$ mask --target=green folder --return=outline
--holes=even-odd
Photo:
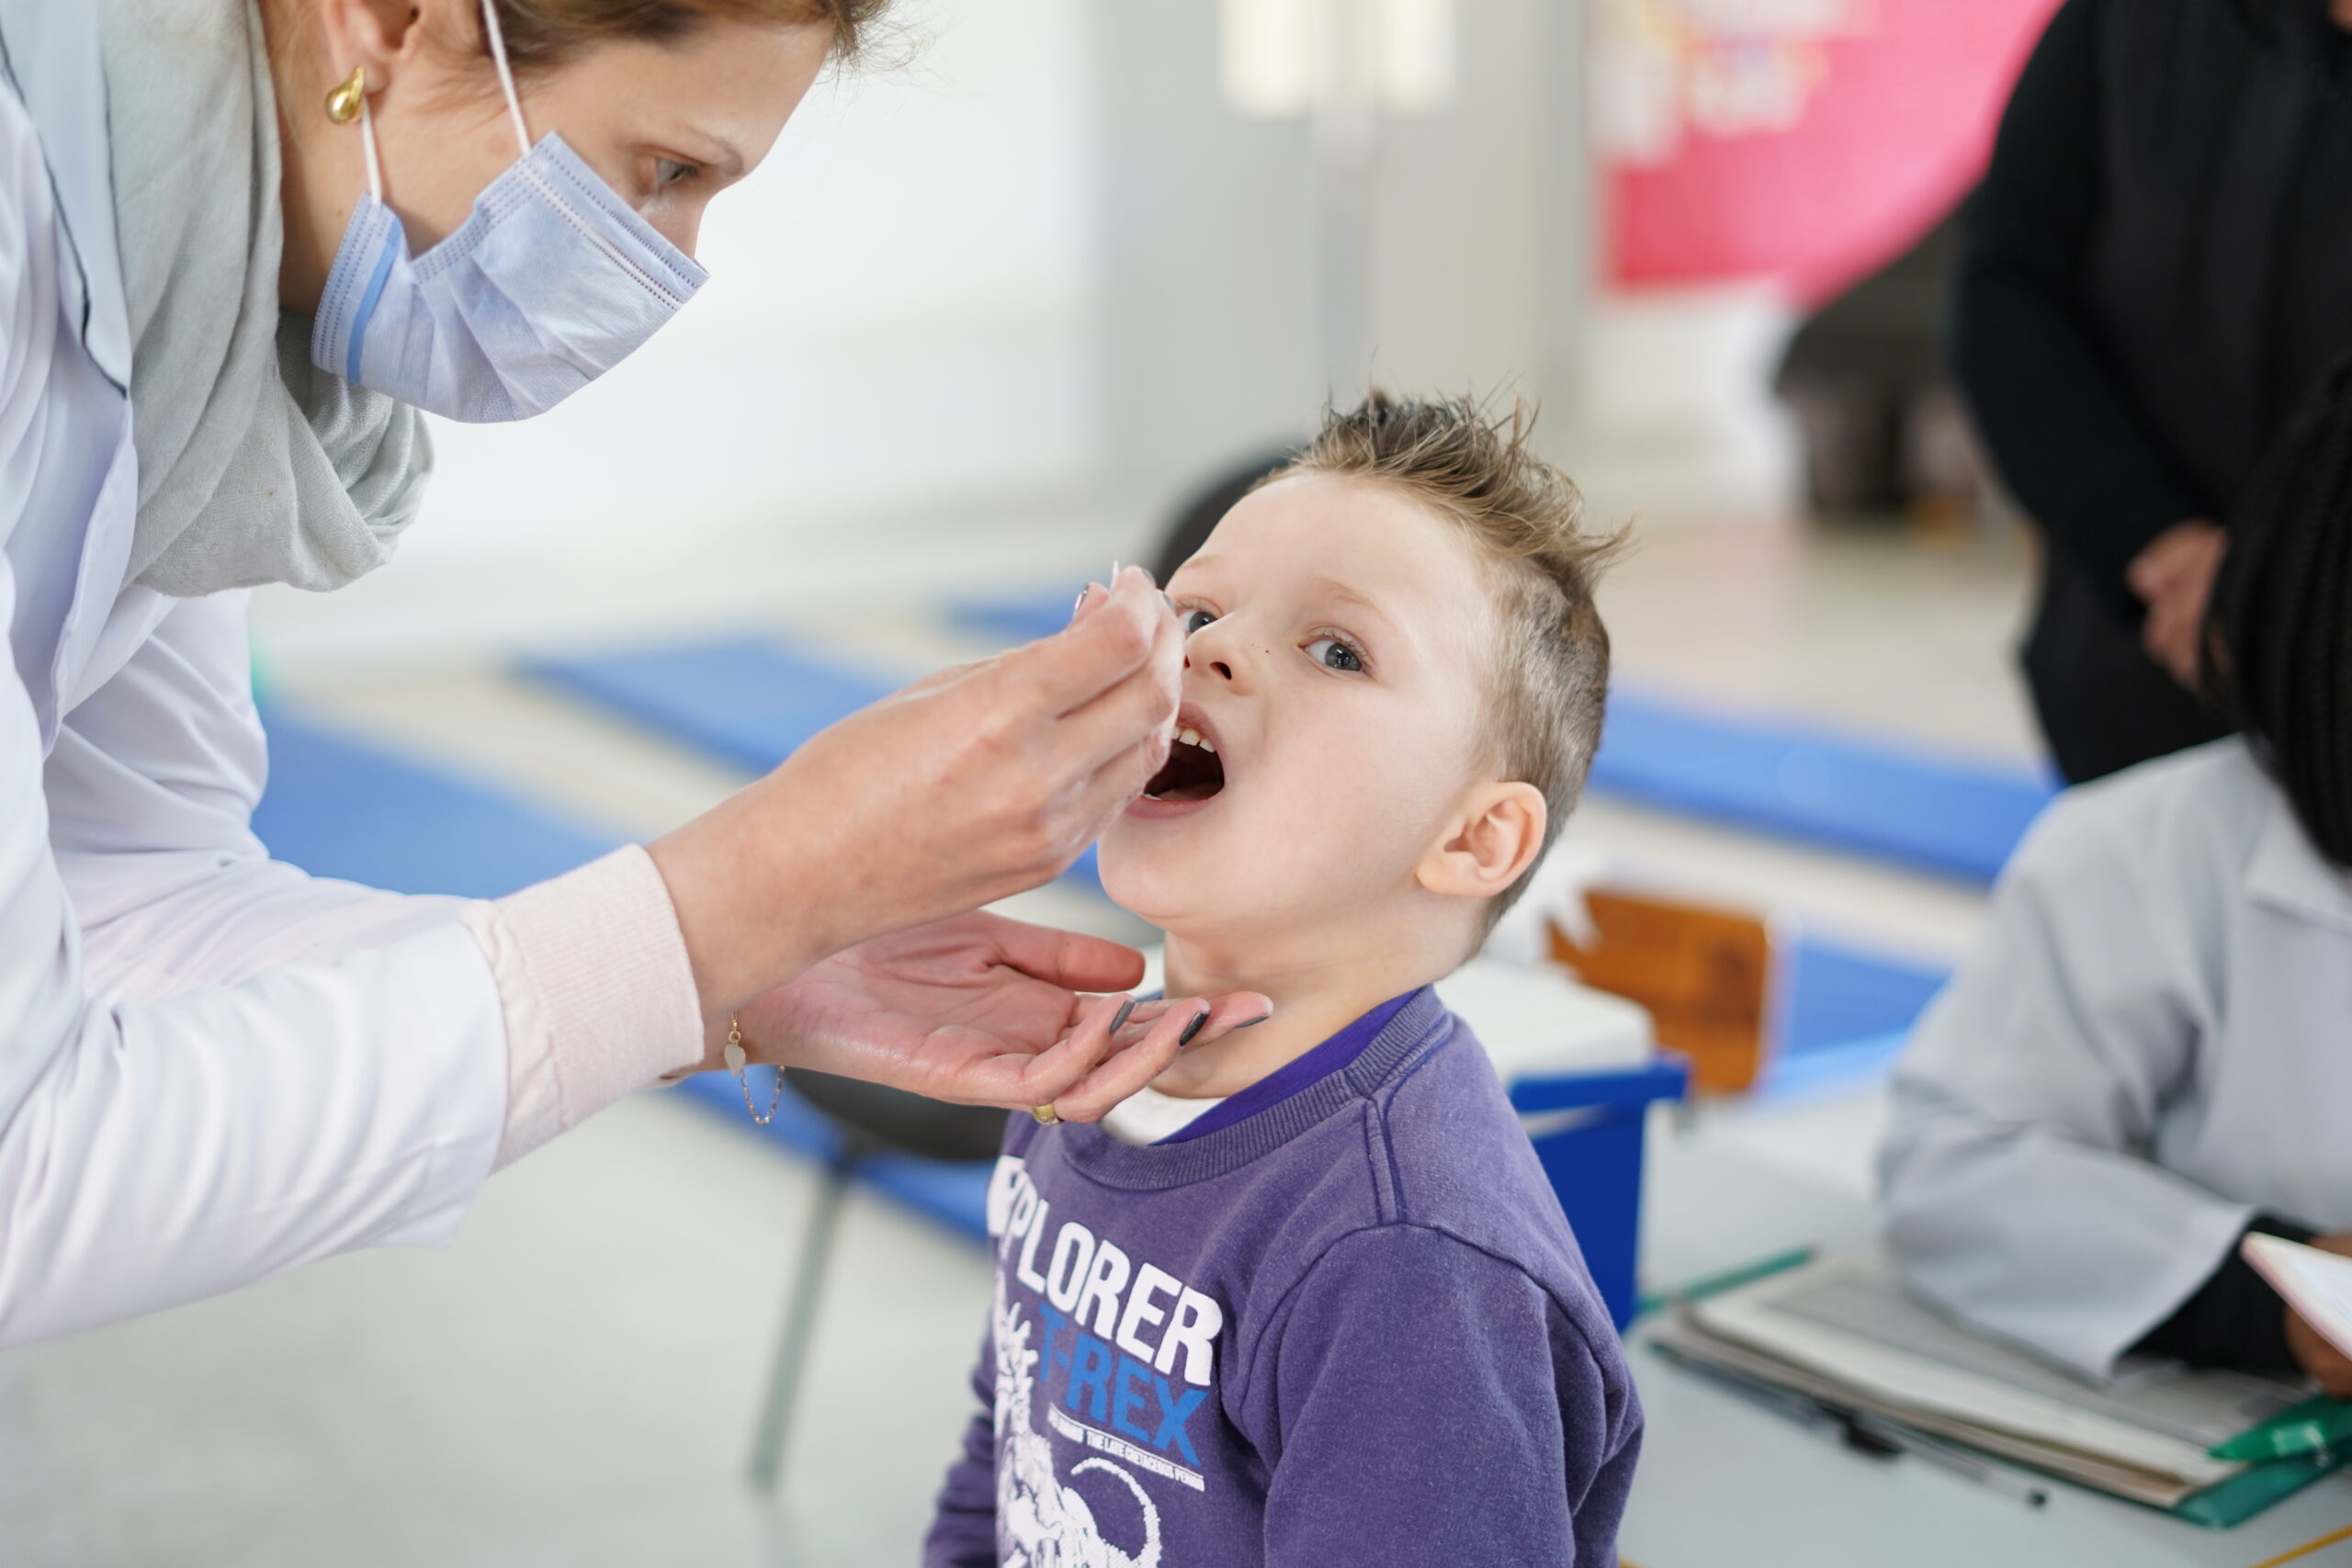
[[[2306,1400],[2208,1450],[2218,1459],[2255,1461],[2301,1455],[2345,1446],[2352,1440],[2352,1402],[2323,1394]]]
[[[2246,1469],[2183,1500],[2170,1510],[2174,1516],[2208,1528],[2227,1529],[2239,1524],[2340,1468],[2347,1456],[2347,1450],[2330,1449],[2247,1465]]]

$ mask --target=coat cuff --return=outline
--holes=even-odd
[[[502,1168],[622,1097],[700,1061],[706,1050],[697,993],[673,907],[660,874],[642,847],[628,846],[580,869],[494,902],[471,905],[462,919],[489,960],[501,1000],[507,1037],[507,1111],[493,1169]]]

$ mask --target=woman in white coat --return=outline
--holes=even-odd
[[[2098,1378],[2131,1351],[2316,1377],[2331,1393],[2352,1395],[2352,1369],[2237,1256],[2249,1228],[2352,1251],[2352,370],[2338,368],[2319,401],[2274,449],[2233,528],[2208,627],[2209,686],[2244,734],[2068,792],[2034,829],[2000,882],[1982,943],[1922,1022],[1895,1075],[1894,1121],[1880,1167],[1885,1217],[1895,1257],[1917,1289],[1967,1321]]]
[[[829,55],[850,50],[885,0],[0,0],[0,600],[12,655],[0,682],[0,1344],[67,1331],[223,1291],[344,1248],[445,1241],[488,1173],[637,1087],[742,1058],[811,1065],[949,1098],[1088,1118],[1160,1070],[1185,1032],[1214,1034],[1264,1010],[1262,998],[1182,999],[1112,1022],[1142,963],[1129,950],[970,912],[1062,870],[1159,766],[1174,712],[1182,648],[1174,619],[1141,572],[1091,592],[1068,633],[924,683],[818,737],[781,770],[678,831],[493,905],[379,894],[276,864],[247,828],[266,757],[248,684],[243,588],[272,581],[330,591],[381,563],[415,512],[430,459],[418,409],[479,421],[539,412],[631,351],[696,289],[694,237],[706,201],[757,164]]]

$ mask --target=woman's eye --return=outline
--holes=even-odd
[[[655,173],[654,186],[657,191],[665,190],[692,177],[699,172],[697,165],[664,158],[655,158],[654,163]]]
[[[1214,614],[1204,609],[1194,608],[1182,613],[1180,623],[1182,631],[1188,637],[1210,624],[1216,618]]]
[[[1354,649],[1336,637],[1325,637],[1309,643],[1306,649],[1307,655],[1317,662],[1331,669],[1347,671],[1361,671],[1363,668],[1363,659]]]

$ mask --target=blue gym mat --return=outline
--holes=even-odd
[[[270,747],[270,782],[252,818],[254,830],[276,856],[311,873],[401,892],[496,897],[575,868],[615,848],[619,840],[492,788],[417,762],[274,706],[265,715]],[[860,1179],[957,1232],[984,1239],[988,1165],[953,1165],[888,1155],[861,1165]],[[833,1134],[822,1115],[787,1090],[770,1128],[752,1126],[731,1075],[698,1075],[679,1087],[696,1102],[800,1154],[821,1159],[831,1154]],[[766,1104],[767,1075],[754,1074],[752,1087]]]
[[[439,893],[471,897],[496,897],[577,867],[616,847],[617,840],[489,788],[427,767],[277,707],[266,712],[270,766],[267,788],[254,814],[252,827],[275,856],[312,873],[404,893]]]
[[[1944,970],[1808,937],[1799,939],[1788,965],[1774,1032],[1783,1059],[1905,1032],[1949,977]]]
[[[1593,788],[1642,805],[1854,852],[1988,885],[2056,786],[2050,777],[2018,767],[1870,741],[1814,726],[1726,717],[1637,691],[1611,694],[1607,726],[1590,778]],[[1067,623],[1072,594],[1056,592],[951,602],[945,608],[952,622],[978,635],[1021,642],[1049,635]]]
[[[771,770],[818,731],[891,694],[899,684],[769,638],[737,637],[526,660],[524,672],[744,772],[759,775]]]
[[[1657,808],[1815,843],[1988,886],[2057,786],[2024,770],[1860,740],[1810,726],[1732,719],[1622,689],[1611,694],[1603,740],[1589,777],[1593,789]]]

